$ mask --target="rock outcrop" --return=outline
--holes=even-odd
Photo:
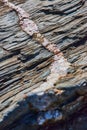
[[[87,0],[68,0],[64,1],[60,0],[28,0],[24,1],[24,0],[11,1],[14,5],[19,6],[23,9],[30,15],[29,17],[35,22],[39,29],[39,31],[44,37],[57,46],[63,55],[64,59],[67,59],[67,62],[70,64],[65,75],[59,72],[58,79],[52,86],[47,84],[47,79],[51,73],[50,67],[54,61],[54,53],[50,52],[47,48],[41,45],[38,40],[36,42],[35,38],[29,35],[23,31],[19,23],[19,18],[17,13],[12,9],[5,5],[1,0],[0,5],[0,130],[25,130],[23,129],[37,130],[41,126],[45,124],[50,124],[54,122],[61,122],[63,121],[87,105],[87,44]],[[60,61],[58,63],[57,69],[61,70]],[[50,81],[55,77],[55,72],[53,77]],[[44,87],[41,86],[44,84]]]

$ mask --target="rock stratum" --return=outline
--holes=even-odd
[[[10,8],[2,2],[7,0],[1,0],[0,3],[0,130],[25,130],[37,130],[41,126],[43,126],[47,124],[51,124],[55,122],[60,122],[64,121],[72,115],[79,111],[83,108],[87,106],[87,0],[68,0],[64,1],[60,0],[16,0],[10,1],[16,6],[20,7],[24,10],[29,14],[29,18],[37,25],[39,31],[41,35],[38,39],[37,35],[28,35],[24,29],[24,26],[20,25],[20,18],[17,12],[12,8]],[[46,46],[50,43],[54,46]],[[56,62],[55,55],[58,57]],[[57,54],[57,49],[59,51]],[[67,63],[67,68],[65,63]]]

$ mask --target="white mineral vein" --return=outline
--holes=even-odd
[[[54,59],[52,60],[54,60],[51,65],[50,67],[50,71],[51,71],[49,76],[47,78],[46,82],[43,83],[43,85],[42,83],[38,89],[34,89],[33,92],[37,92],[38,94],[38,92],[48,90],[49,88],[53,88],[55,83],[59,80],[60,77],[66,76],[67,72],[68,67],[69,69],[70,63],[66,60],[68,59],[65,59],[62,52],[60,52],[60,51],[57,46],[58,45],[56,45],[52,43],[47,39],[43,36],[41,35],[38,29],[38,27],[35,23],[35,22],[30,19],[29,14],[24,11],[23,9],[18,6],[16,6],[10,2],[7,1],[9,0],[1,0],[4,4],[10,8],[11,8],[17,12],[19,19],[20,25],[23,31],[24,31],[31,36],[33,36],[33,38],[41,44],[48,50],[54,54]]]

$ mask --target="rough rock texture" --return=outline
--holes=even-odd
[[[70,117],[72,118],[68,119],[65,121],[59,123],[55,123],[54,125],[54,123],[48,126],[48,125],[45,126],[40,128],[39,130],[87,130],[87,105],[86,107],[77,112],[72,116]]]
[[[35,21],[38,26],[41,33],[53,43],[55,43],[58,47],[64,54],[64,56],[71,64],[70,68],[67,71],[67,75],[62,77],[55,83],[54,88],[46,89],[46,86],[43,92],[39,85],[43,84],[50,73],[50,69],[49,68],[53,60],[53,54],[47,50],[41,45],[20,29],[22,28],[19,25],[19,20],[17,15],[14,10],[9,9],[8,7],[4,6],[2,2],[0,2],[0,130],[24,130],[24,129],[28,130],[32,130],[37,129],[44,124],[48,123],[48,124],[58,121],[64,120],[69,116],[73,114],[78,111],[87,104],[87,95],[86,97],[87,91],[87,0],[65,0],[67,1],[59,0],[20,0],[12,1],[15,5],[19,5],[21,7],[30,14],[31,19]]]

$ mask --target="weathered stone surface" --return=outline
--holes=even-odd
[[[42,127],[38,130],[52,130],[50,129],[55,130],[68,130],[66,129],[71,130],[84,130],[82,129],[87,130],[87,107],[86,107],[82,109],[76,113],[75,112],[73,116],[70,116],[72,117],[63,122],[57,123],[53,124],[55,123],[48,125],[50,126],[46,125],[44,126],[46,127]]]
[[[65,120],[69,116],[82,108],[87,102],[87,95],[86,97],[87,91],[87,0],[68,0],[64,1],[60,0],[25,0],[27,1],[21,0],[12,1],[15,5],[19,5],[26,11],[30,14],[31,19],[35,21],[39,28],[40,32],[52,42],[56,44],[60,50],[64,53],[64,57],[68,59],[71,64],[70,68],[67,71],[67,76],[60,78],[53,88],[41,90],[40,85],[45,82],[46,78],[51,73],[49,68],[53,60],[53,54],[47,50],[41,45],[20,29],[22,28],[19,25],[19,20],[17,15],[14,10],[9,9],[8,7],[4,6],[2,2],[0,2],[0,130],[6,129],[9,130],[17,130],[21,129],[22,130],[26,129],[36,130],[40,126],[46,123],[50,124],[52,122]],[[37,93],[34,92],[38,89]]]

